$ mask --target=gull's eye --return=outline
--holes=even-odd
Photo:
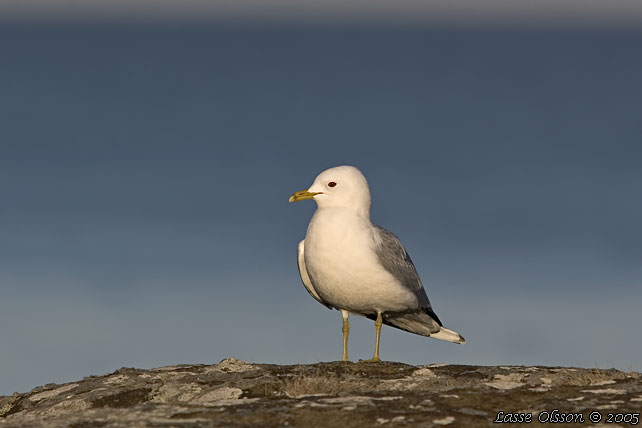
[[[332,181],[328,183],[327,186],[330,187],[334,187],[338,184],[336,182]]]

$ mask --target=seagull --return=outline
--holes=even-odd
[[[298,244],[297,261],[302,282],[309,294],[320,303],[331,309],[340,310],[343,320],[343,361],[348,361],[349,314],[364,316],[375,321],[376,333],[375,351],[371,363],[380,361],[379,352],[381,328],[383,324],[416,334],[461,344],[465,343],[465,339],[455,331],[445,328],[433,309],[412,260],[400,241],[393,233],[372,223],[370,219],[371,198],[368,183],[360,170],[352,166],[337,166],[321,172],[308,189],[296,192],[289,197],[289,203],[313,198],[317,205],[317,209],[309,223],[305,239]]]

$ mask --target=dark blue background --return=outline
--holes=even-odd
[[[609,30],[418,28],[225,24],[105,24],[4,22],[0,32],[0,395],[128,366],[149,367],[172,363],[213,362],[231,356],[254,362],[296,363],[340,358],[340,316],[311,299],[300,284],[294,255],[314,208],[314,203],[287,204],[289,194],[307,187],[321,170],[344,163],[359,166],[371,184],[373,221],[397,233],[413,257],[439,318],[469,340],[463,347],[387,329],[382,334],[382,358],[413,363],[526,364],[573,365],[640,369],[642,262],[642,32]],[[372,322],[355,318],[349,348],[353,359],[370,357],[374,341]]]

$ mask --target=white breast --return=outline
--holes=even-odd
[[[414,294],[402,286],[398,282],[378,261],[376,253],[372,226],[369,220],[353,215],[348,215],[341,209],[325,209],[317,211],[310,222],[305,240],[305,265],[316,290],[323,300],[338,308],[361,314],[391,311],[402,311],[416,306],[417,302]]]

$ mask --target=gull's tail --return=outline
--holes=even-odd
[[[437,333],[431,333],[430,337],[447,341],[460,344],[465,344],[466,342],[463,336],[456,332],[451,330],[444,327],[441,327]]]
[[[405,313],[383,313],[383,322],[390,326],[413,333],[429,337],[460,344],[466,343],[465,339],[458,333],[442,326],[439,320],[432,310],[425,310],[425,312],[421,311]]]

